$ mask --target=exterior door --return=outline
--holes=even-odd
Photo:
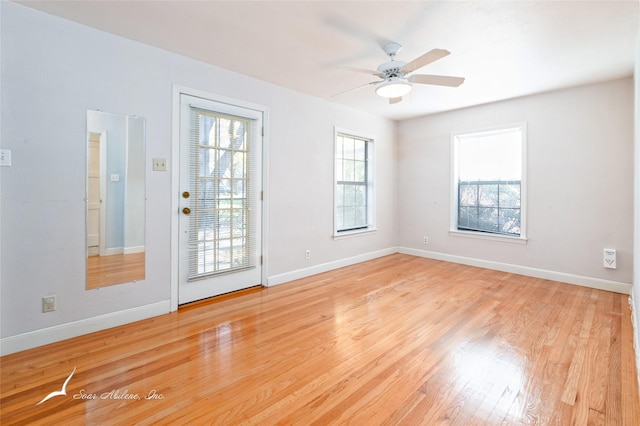
[[[261,220],[262,112],[180,94],[180,158],[178,303],[182,304],[261,284]]]

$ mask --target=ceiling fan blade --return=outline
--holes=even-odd
[[[433,49],[405,65],[402,69],[403,72],[408,73],[412,72],[431,63],[436,61],[450,54],[450,52],[446,50],[442,49]]]
[[[368,86],[378,84],[382,82],[383,81],[373,81],[350,89],[331,95],[331,97],[336,97],[350,92],[355,91]]]
[[[411,83],[426,84],[444,86],[453,87],[457,87],[461,85],[465,80],[465,78],[461,77],[448,76],[434,75],[416,74],[411,76],[410,79]]]
[[[396,97],[394,98],[389,98],[389,104],[393,104],[398,103],[402,101],[402,97]]]
[[[377,76],[383,79],[384,75],[384,74],[378,71],[355,67],[342,67],[343,69],[360,73]]]

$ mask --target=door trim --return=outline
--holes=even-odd
[[[253,110],[260,112],[263,116],[262,173],[262,213],[260,218],[262,225],[261,245],[259,249],[264,260],[261,266],[261,281],[263,286],[267,286],[268,268],[267,238],[268,234],[268,193],[265,189],[268,185],[269,112],[267,107],[207,92],[178,85],[173,85],[172,104],[172,129],[171,172],[171,240],[170,257],[171,261],[170,296],[170,312],[178,310],[179,284],[179,206],[180,178],[179,174],[180,166],[180,98],[183,94]]]
[[[107,253],[106,244],[106,204],[107,182],[106,178],[107,162],[107,131],[104,129],[87,129],[87,143],[91,133],[98,134],[100,138],[99,143],[99,226],[98,256],[103,256],[114,253]],[[88,178],[88,171],[87,173],[87,180]]]

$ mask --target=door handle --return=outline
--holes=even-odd
[[[190,208],[186,207],[185,206],[182,210],[182,211],[185,215],[189,215],[191,212]]]

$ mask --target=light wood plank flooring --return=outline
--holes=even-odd
[[[145,279],[145,252],[140,253],[111,255],[109,256],[89,256],[87,259],[87,274],[86,289],[93,289]]]
[[[130,425],[188,424],[383,425],[497,425],[504,424],[587,425],[640,425],[640,415],[628,296],[510,274],[397,254],[270,288],[188,306],[178,312],[2,357],[1,361],[1,424]],[[61,389],[67,379],[66,393],[36,405],[51,392]]]

